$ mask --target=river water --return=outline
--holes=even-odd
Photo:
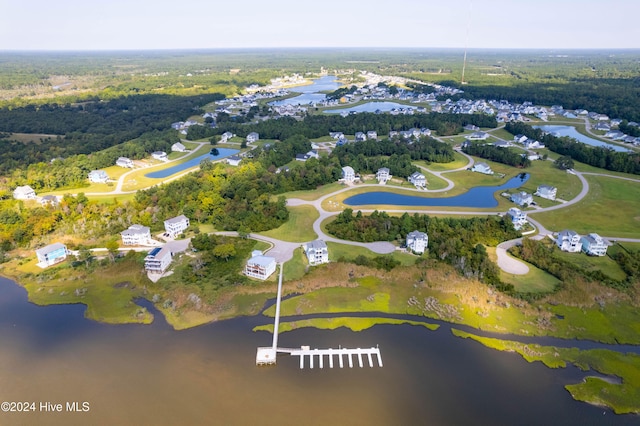
[[[178,424],[263,425],[323,424],[340,425],[567,425],[638,424],[638,416],[616,416],[612,412],[573,400],[562,385],[580,381],[584,374],[573,368],[552,371],[539,363],[529,364],[518,355],[494,351],[474,342],[453,337],[446,326],[435,332],[413,326],[380,326],[358,333],[345,330],[325,331],[310,329],[281,334],[280,346],[295,347],[305,343],[315,348],[380,346],[384,368],[299,369],[297,358],[280,356],[276,367],[255,367],[255,347],[270,345],[271,334],[251,332],[253,326],[272,321],[263,317],[240,318],[181,331],[173,331],[158,314],[153,325],[106,325],[83,319],[84,306],[76,305],[40,307],[27,302],[25,290],[8,280],[0,278],[0,401],[47,402],[88,402],[89,412],[0,413],[0,424],[62,424],[174,425]]]

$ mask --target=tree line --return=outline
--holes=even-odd
[[[527,156],[508,148],[503,148],[488,144],[479,144],[468,143],[463,146],[462,151],[470,155],[476,156],[493,161],[520,168],[526,168],[531,165],[531,161]]]

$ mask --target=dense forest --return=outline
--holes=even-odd
[[[484,246],[496,246],[499,242],[519,237],[519,233],[514,230],[511,222],[500,217],[493,216],[482,218],[441,218],[418,214],[410,215],[406,213],[401,216],[391,216],[384,212],[374,212],[367,217],[359,211],[354,215],[352,209],[346,209],[327,225],[327,231],[337,237],[343,239],[366,242],[379,241],[391,241],[404,242],[407,234],[415,230],[426,232],[429,238],[429,248],[427,256],[452,265],[467,277],[473,277],[506,291],[513,291],[512,286],[500,282],[498,267],[489,258]]]
[[[601,147],[595,147],[579,142],[571,137],[557,137],[550,134],[545,134],[541,129],[535,129],[527,124],[516,122],[511,122],[506,124],[505,129],[514,135],[519,134],[523,134],[528,137],[542,142],[548,149],[563,156],[568,156],[577,161],[593,166],[608,170],[636,174],[640,174],[640,154],[636,153],[620,152]]]
[[[526,168],[530,166],[531,162],[526,155],[520,152],[516,152],[508,148],[503,148],[488,144],[474,144],[470,143],[463,146],[462,151],[468,154],[476,156],[493,161],[520,168]]]

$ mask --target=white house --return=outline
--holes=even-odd
[[[386,168],[380,168],[376,173],[376,178],[380,184],[384,184],[391,178],[390,171],[389,169],[385,167]]]
[[[171,146],[171,150],[174,152],[184,152],[186,151],[186,147],[180,142],[176,142]]]
[[[408,181],[413,184],[417,187],[422,187],[422,188],[426,187],[426,177],[422,174],[418,172],[414,172],[408,177]]]
[[[489,136],[489,134],[485,132],[480,132],[475,132],[468,136],[467,139],[472,140],[486,140]]]
[[[41,248],[36,250],[36,254],[38,261],[39,266],[44,267],[50,266],[60,262],[64,261],[69,253],[66,246],[61,243],[54,243]]]
[[[355,172],[353,168],[349,166],[346,166],[342,168],[342,178],[345,182],[350,183],[354,181],[355,179]]]
[[[122,240],[124,245],[140,245],[147,244],[151,241],[150,228],[139,224],[132,225],[126,230],[121,233]]]
[[[523,143],[528,139],[527,136],[526,136],[522,134],[518,134],[514,136],[514,141],[517,143]]]
[[[108,182],[109,178],[105,170],[94,170],[90,172],[89,171],[88,178],[92,183],[104,183]]]
[[[189,227],[190,223],[188,217],[181,215],[176,217],[165,220],[164,223],[165,231],[173,238],[180,234]]]
[[[356,132],[355,135],[355,140],[356,142],[365,141],[367,138],[366,134],[363,132]]]
[[[13,197],[16,199],[36,199],[36,194],[34,190],[28,185],[24,185],[26,186],[18,186],[13,192]]]
[[[541,142],[532,139],[528,139],[523,142],[524,147],[527,149],[540,149],[545,148],[545,145],[540,143]]]
[[[250,132],[246,137],[246,141],[247,143],[251,143],[255,142],[259,140],[259,134],[256,132]]]
[[[237,155],[234,155],[227,157],[226,160],[227,163],[232,166],[237,166],[239,165],[241,161],[241,157]]]
[[[475,163],[471,170],[474,172],[477,172],[489,175],[493,175],[494,173],[491,169],[489,165],[486,163],[482,162],[480,163]]]
[[[524,192],[519,192],[511,195],[510,200],[520,206],[530,205],[533,203],[533,199],[532,195],[527,193],[523,191]]]
[[[124,157],[119,157],[116,161],[116,165],[121,167],[128,168],[134,168],[134,164],[132,160],[128,158]]]
[[[151,155],[154,159],[162,161],[168,161],[168,158],[166,152],[162,151],[156,151],[151,154]]]
[[[303,248],[304,250],[310,265],[316,265],[330,262],[329,261],[327,244],[322,240],[315,240],[304,245]]]
[[[406,237],[406,246],[414,252],[420,254],[422,254],[428,246],[428,235],[425,233],[416,230],[409,233]]]
[[[226,142],[230,139],[235,136],[233,133],[227,131],[221,135],[221,139],[220,141],[224,143],[225,142]]]
[[[247,262],[244,271],[247,276],[263,280],[265,280],[275,271],[276,267],[276,262],[275,258],[266,256],[259,254],[255,253]]]
[[[589,255],[596,256],[602,256],[606,255],[607,249],[607,245],[603,239],[597,233],[591,233],[581,238],[581,245],[582,251]]]
[[[377,133],[376,131],[368,131],[366,135],[367,139],[372,139],[376,140],[378,138]]]
[[[145,270],[148,272],[161,274],[165,272],[172,260],[172,256],[173,254],[169,248],[165,245],[163,248],[157,247],[152,249],[145,258]]]
[[[507,214],[511,219],[515,229],[520,230],[527,222],[527,214],[519,209],[514,207],[508,210]]]
[[[543,198],[551,200],[555,200],[556,199],[557,189],[556,187],[545,185],[541,185],[537,187],[537,191],[533,194]]]
[[[564,230],[560,232],[559,231],[556,241],[557,246],[563,251],[570,252],[580,252],[582,248],[581,239],[580,235],[574,231],[570,230]]]
[[[59,204],[59,200],[57,196],[53,195],[46,195],[40,198],[40,204],[43,206],[47,205],[56,206]]]

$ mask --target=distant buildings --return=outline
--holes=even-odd
[[[355,172],[353,168],[349,166],[346,166],[342,168],[342,178],[344,182],[351,183],[355,180]]]
[[[262,255],[260,251],[254,251],[253,256],[246,263],[244,272],[247,276],[258,279],[265,280],[275,271],[276,267],[276,262],[275,258]]]
[[[510,200],[516,204],[520,206],[528,206],[532,204],[533,203],[533,199],[532,195],[527,193],[523,191],[524,192],[519,192],[511,195]]]
[[[126,157],[119,157],[116,161],[116,165],[121,167],[128,168],[134,168],[134,164],[132,160]]]
[[[426,177],[422,174],[418,172],[414,172],[408,177],[408,181],[413,184],[418,188],[422,188],[426,187]]]
[[[514,207],[508,210],[507,214],[511,219],[514,226],[514,229],[519,230],[527,223],[527,214],[519,209]]]
[[[571,252],[580,252],[582,248],[581,237],[575,231],[569,230],[564,230],[559,232],[556,240],[556,244],[562,251]]]
[[[545,185],[541,185],[537,187],[537,191],[533,194],[538,196],[540,196],[539,197],[551,200],[556,200],[557,188],[551,186]]]
[[[38,261],[39,266],[43,267],[47,267],[61,262],[65,260],[68,254],[68,251],[66,245],[59,243],[54,243],[41,248],[36,250],[36,254]]]
[[[328,252],[328,248],[326,244],[323,240],[315,240],[304,245],[303,248],[310,265],[316,265],[330,262],[329,261]]]
[[[486,163],[482,162],[480,163],[475,163],[471,170],[474,172],[476,172],[489,175],[493,175],[495,173],[491,170],[490,166]]]
[[[124,245],[144,245],[150,243],[151,239],[150,228],[139,224],[135,224],[130,226],[127,230],[121,232],[122,241]]]
[[[165,272],[172,260],[173,255],[169,247],[165,246],[161,248],[157,247],[152,249],[145,258],[145,270],[148,272],[161,274]]]
[[[34,190],[28,185],[24,185],[26,186],[18,186],[13,192],[13,198],[18,199],[26,200],[29,199],[36,199],[36,194]]]
[[[428,246],[428,235],[425,233],[416,230],[409,233],[406,237],[406,245],[409,249],[418,254],[422,254]]]
[[[90,172],[89,171],[88,177],[89,181],[93,183],[107,183],[109,179],[108,175],[107,175],[106,171],[102,170],[95,170]]]

